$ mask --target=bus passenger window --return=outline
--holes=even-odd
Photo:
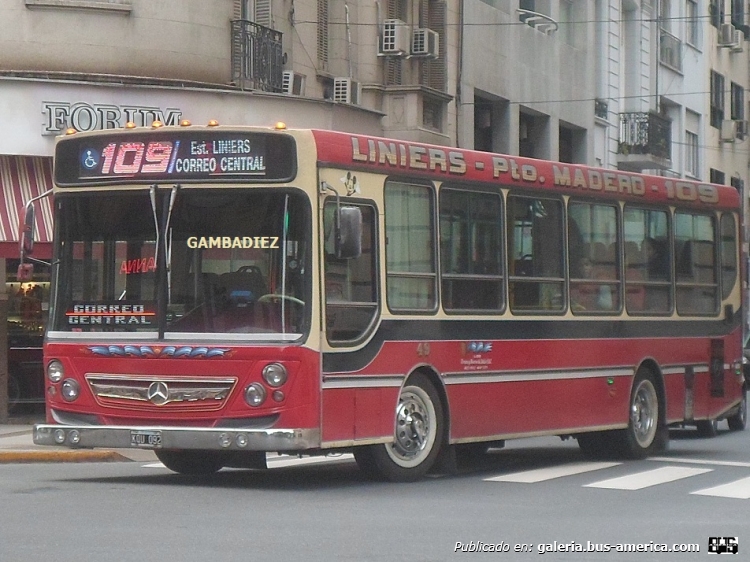
[[[620,291],[621,283],[619,261],[619,252],[618,215],[616,206],[575,201],[571,201],[568,206],[568,268],[570,283],[570,307],[573,314],[581,314],[606,311],[615,312],[620,311]]]
[[[501,199],[499,194],[464,191],[444,186],[440,193],[440,236],[442,304],[446,311],[500,311],[503,306],[503,280],[501,264],[501,238],[502,230]]]
[[[715,217],[684,212],[675,212],[675,243],[676,297],[677,313],[683,315],[710,315],[718,312],[718,283],[716,267]]]
[[[564,305],[563,247],[562,204],[558,200],[527,197],[512,195],[508,197],[507,220],[509,279],[509,299],[512,312],[562,312]]]
[[[406,183],[398,181],[388,180],[385,186],[386,271],[386,285],[387,302],[390,309],[411,312],[435,311],[437,304],[437,295],[436,248],[434,216],[434,193],[431,186]]]

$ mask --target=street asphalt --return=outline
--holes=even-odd
[[[72,449],[64,447],[56,447],[35,445],[33,441],[33,421],[27,420],[12,420],[7,424],[0,424],[0,464],[9,463],[108,462],[153,462],[157,460],[152,450],[139,449]]]

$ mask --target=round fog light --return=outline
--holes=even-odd
[[[78,430],[71,430],[68,438],[70,443],[75,445],[79,443],[80,441],[80,434]]]
[[[56,429],[54,432],[54,438],[55,442],[60,444],[64,443],[65,439],[65,431],[61,429]]]
[[[265,401],[266,397],[266,391],[262,385],[258,383],[251,383],[245,390],[245,400],[247,404],[253,407],[259,406]]]
[[[232,443],[232,439],[230,434],[224,433],[222,433],[219,437],[219,441],[220,445],[222,448],[226,448],[230,447]]]
[[[246,434],[238,434],[236,438],[236,442],[237,446],[243,448],[247,446],[248,442],[248,438]]]
[[[262,376],[269,386],[278,387],[284,384],[287,380],[288,374],[286,369],[281,363],[272,363],[265,366],[262,372]]]
[[[76,380],[72,379],[66,379],[62,385],[61,394],[63,399],[68,402],[72,402],[78,398],[80,391],[80,386]]]

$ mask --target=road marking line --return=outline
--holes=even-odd
[[[750,468],[750,463],[746,462],[734,461],[707,460],[701,459],[675,458],[667,457],[651,457],[646,460],[661,462],[671,462],[684,463],[710,465],[725,466],[737,467]]]
[[[622,464],[618,462],[584,462],[580,463],[573,463],[560,466],[518,472],[484,479],[485,481],[500,482],[531,483],[539,482],[561,477],[574,475],[616,466]]]
[[[698,495],[742,499],[750,499],[750,476],[742,479],[722,485],[691,492],[691,494]]]
[[[712,471],[712,469],[705,469],[682,467],[664,467],[656,469],[637,473],[625,476],[605,480],[586,485],[583,487],[628,490],[637,490],[656,485],[670,482]]]

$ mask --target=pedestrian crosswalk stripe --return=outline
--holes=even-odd
[[[697,464],[723,466],[749,468],[750,468],[750,463],[737,461],[727,461],[685,458],[667,457],[650,457],[646,460],[659,462],[680,463]]]
[[[612,467],[622,463],[617,462],[583,462],[579,463],[572,463],[560,466],[529,470],[484,479],[485,481],[500,482],[534,483],[566,476],[569,476]]]
[[[698,495],[730,498],[743,499],[750,499],[750,477],[746,477],[726,484],[691,492],[691,494]]]
[[[714,469],[709,469],[668,466],[615,478],[604,480],[583,486],[585,487],[627,490],[637,490],[656,485],[671,482],[704,473],[710,472]]]

